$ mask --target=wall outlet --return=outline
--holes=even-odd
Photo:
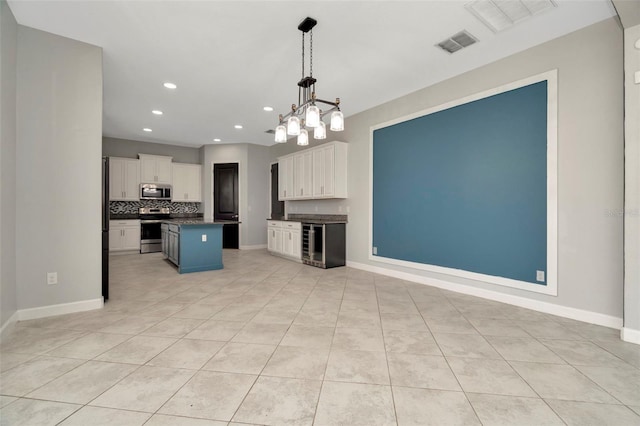
[[[372,251],[373,255],[377,255],[377,247],[374,246],[372,249]]]
[[[202,240],[202,242],[206,242],[207,240],[207,236],[206,234],[202,234],[201,238]]]
[[[545,280],[545,272],[540,270],[537,270],[536,273],[536,280],[539,282],[544,282]]]
[[[49,285],[53,285],[58,283],[57,272],[48,272],[47,275],[47,284]]]
[[[349,213],[350,212],[350,208],[348,205],[346,208],[346,212]]]
[[[342,206],[338,206],[338,212],[342,212]]]
[[[318,206],[317,205],[313,206],[315,207],[315,212],[318,212]]]

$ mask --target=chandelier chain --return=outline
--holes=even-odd
[[[302,71],[301,78],[304,78],[305,76],[305,70],[304,72],[305,64],[305,34],[306,33],[302,32]]]
[[[310,77],[313,77],[313,30],[311,30],[310,33]]]

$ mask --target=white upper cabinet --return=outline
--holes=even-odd
[[[289,200],[294,198],[294,156],[288,156],[283,158],[279,159],[278,164],[278,198],[280,201]]]
[[[173,170],[172,171],[173,184],[172,201],[175,202],[201,202],[201,174],[202,166],[197,164],[172,163]]]
[[[139,165],[139,160],[127,158],[109,157],[109,199],[112,201],[138,201],[139,199],[140,170]]]
[[[305,151],[294,155],[293,159],[294,163],[294,169],[293,178],[295,189],[294,198],[311,198],[313,181],[313,152],[309,151]]]
[[[141,174],[140,177],[142,183],[153,183],[172,184],[172,157],[143,154],[139,154]]]
[[[348,145],[343,142],[331,142],[319,146],[279,158],[279,200],[286,200],[336,198],[347,198],[347,157]],[[293,191],[289,188],[291,184]]]

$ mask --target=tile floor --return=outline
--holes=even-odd
[[[0,347],[0,424],[5,425],[186,425],[427,425],[431,424],[536,425],[547,424],[640,425],[640,346],[620,342],[617,331],[348,268],[321,270],[273,257],[262,251],[224,251],[225,270],[180,275],[157,254],[111,256],[111,299],[102,310],[21,322]]]

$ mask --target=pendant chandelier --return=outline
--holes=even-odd
[[[326,125],[322,119],[330,113],[330,131],[344,131],[344,118],[339,106],[341,100],[338,98],[333,102],[316,98],[315,84],[317,80],[313,76],[313,27],[318,23],[315,19],[307,17],[297,27],[302,33],[302,77],[298,84],[298,105],[292,104],[291,111],[284,115],[279,114],[279,124],[275,130],[275,143],[286,143],[288,136],[297,136],[297,145],[309,145],[309,132],[313,131],[313,139],[326,139]],[[309,33],[309,76],[305,76],[305,33]],[[318,105],[326,105],[330,108],[326,110],[320,109]]]

